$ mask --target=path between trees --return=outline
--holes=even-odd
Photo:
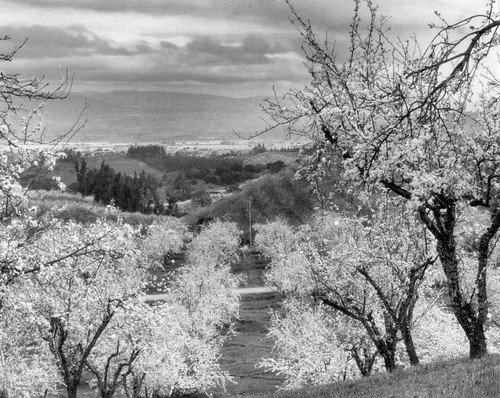
[[[258,286],[254,287],[245,287],[234,289],[241,297],[239,317],[235,322],[235,334],[225,342],[221,350],[220,368],[229,373],[233,381],[227,384],[225,389],[219,388],[213,388],[210,392],[214,398],[250,398],[256,396],[266,396],[273,393],[283,381],[283,377],[260,367],[259,363],[263,358],[271,356],[274,343],[273,339],[267,338],[273,310],[279,308],[282,300],[274,290],[265,286]],[[146,301],[160,301],[166,299],[167,294],[150,294],[146,296]]]

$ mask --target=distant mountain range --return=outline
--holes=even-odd
[[[95,141],[139,143],[144,142],[168,142],[188,140],[223,139],[236,138],[233,131],[246,135],[259,131],[264,128],[264,123],[260,118],[265,116],[260,108],[263,98],[253,97],[240,99],[220,96],[169,92],[115,91],[105,92],[71,93],[67,99],[60,101],[53,101],[46,104],[43,112],[47,135],[52,137],[64,133],[74,124],[85,105],[89,105],[82,118],[87,119],[85,128],[75,137],[73,141]],[[280,131],[273,134],[274,138],[282,135]]]

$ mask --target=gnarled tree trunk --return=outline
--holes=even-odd
[[[457,255],[457,243],[454,236],[457,217],[454,201],[447,201],[442,208],[429,210],[420,208],[420,218],[436,238],[438,255],[446,277],[451,307],[456,318],[464,331],[469,342],[469,358],[482,358],[487,352],[487,344],[484,329],[488,311],[486,284],[486,273],[488,258],[488,253],[491,240],[500,227],[500,216],[496,212],[492,214],[492,224],[482,236],[479,242],[477,276],[474,288],[478,303],[473,302],[474,298],[466,296],[462,290],[461,283],[461,276],[459,272],[459,261]],[[429,215],[432,214],[433,220]]]

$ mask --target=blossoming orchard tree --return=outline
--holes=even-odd
[[[140,315],[141,325],[131,336],[134,340],[123,340],[124,344],[134,341],[133,348],[128,352],[137,356],[128,355],[122,358],[122,364],[126,367],[119,381],[121,390],[129,398],[177,397],[206,391],[211,387],[217,385],[224,385],[229,378],[228,374],[220,369],[219,363],[220,349],[220,340],[215,341],[206,337],[206,330],[193,328],[191,324],[192,319],[185,307],[174,302],[168,301],[159,305],[148,306]],[[131,330],[128,326],[123,329],[117,329],[110,342],[117,350],[116,341],[122,341],[120,335],[124,336],[124,331]]]
[[[47,364],[40,358],[46,358],[47,350],[39,350],[40,356],[29,359],[21,357],[28,352],[35,353],[38,349],[22,343],[35,343],[30,339],[21,339],[29,329],[25,327],[10,303],[6,304],[5,300],[11,286],[19,277],[38,272],[44,267],[53,265],[69,257],[87,253],[89,249],[85,244],[78,246],[73,253],[65,252],[59,257],[42,256],[38,257],[30,254],[27,249],[38,237],[44,231],[52,228],[56,221],[49,216],[40,218],[30,211],[27,193],[29,186],[20,185],[20,178],[24,172],[34,167],[49,170],[55,165],[56,159],[62,155],[61,150],[66,142],[82,125],[78,121],[67,133],[51,141],[43,141],[44,131],[41,116],[41,103],[45,101],[64,99],[68,94],[72,82],[65,77],[60,85],[53,88],[36,77],[25,79],[16,74],[1,72],[0,77],[0,308],[2,323],[0,353],[2,360],[2,383],[0,383],[0,397],[21,391],[27,394],[35,388],[47,389],[54,386],[54,372],[47,370]],[[19,48],[12,51],[0,51],[0,62],[10,62]],[[0,38],[0,47],[8,47],[10,38],[6,36]],[[13,338],[16,328],[21,328],[18,334]]]
[[[128,397],[140,397],[149,398],[157,396],[168,397],[203,391],[216,384],[224,384],[229,375],[221,371],[218,363],[220,346],[210,339],[206,339],[202,330],[193,329],[190,324],[191,318],[185,308],[169,298],[162,304],[135,303],[124,308],[117,313],[95,347],[86,362],[88,368],[96,377],[96,384],[101,397],[110,398],[119,393]]]
[[[16,397],[33,397],[49,393],[53,394],[57,393],[57,388],[61,381],[52,356],[48,347],[38,336],[36,325],[27,325],[26,320],[20,313],[14,303],[4,300],[2,310],[0,314],[1,323],[0,328],[0,394],[1,398]]]
[[[408,211],[395,205],[391,201],[391,205],[380,209],[369,219],[343,217],[332,213],[319,214],[310,224],[293,233],[290,228],[278,222],[259,226],[256,241],[259,246],[265,247],[272,260],[267,280],[284,294],[304,297],[311,296],[333,311],[346,316],[364,330],[366,335],[383,359],[387,372],[395,369],[398,337],[402,338],[410,364],[419,364],[419,359],[412,335],[414,309],[420,295],[426,272],[436,259],[425,229],[415,223]],[[350,350],[354,358],[360,361],[360,353],[353,344]],[[363,363],[360,370],[368,365]]]
[[[269,127],[286,126],[290,134],[306,136],[314,141],[313,150],[304,155],[304,165],[299,173],[313,183],[329,173],[334,163],[339,161],[341,178],[361,188],[381,187],[405,200],[418,213],[420,220],[433,237],[440,262],[446,277],[451,306],[458,321],[468,338],[471,358],[482,357],[487,351],[485,328],[489,306],[487,288],[489,256],[500,225],[500,210],[498,196],[500,180],[499,84],[491,80],[483,91],[478,71],[498,42],[498,18],[491,3],[484,15],[477,15],[455,24],[445,25],[428,47],[422,47],[415,38],[407,40],[389,39],[385,18],[379,18],[371,2],[355,0],[355,13],[349,34],[350,42],[346,57],[329,43],[318,39],[310,25],[292,10],[297,25],[303,37],[312,81],[306,89],[289,92],[285,100],[276,99],[268,102],[267,111],[272,120]],[[477,213],[486,211],[489,216],[473,246],[475,261],[466,264],[474,273],[474,288],[469,295],[464,291],[460,269],[465,263],[457,246],[456,231],[464,208]],[[360,18],[364,4],[370,17],[365,21]],[[470,27],[471,32],[460,36],[459,28]]]
[[[230,378],[227,372],[222,371],[218,362],[222,345],[228,335],[232,332],[234,319],[238,316],[239,304],[239,296],[233,292],[241,280],[231,272],[231,263],[236,259],[241,233],[237,228],[236,224],[217,221],[206,227],[194,237],[187,247],[187,263],[171,281],[164,303],[154,306],[143,312],[146,319],[141,321],[142,326],[132,333],[135,337],[124,338],[129,327],[120,327],[112,334],[124,340],[123,348],[134,342],[133,347],[125,357],[126,361],[132,359],[131,354],[135,348],[138,355],[122,375],[122,388],[128,398],[165,396],[166,397],[188,395],[197,392],[205,392],[216,385],[223,386]],[[118,349],[111,343],[108,353],[112,353]]]
[[[150,326],[156,319],[151,314],[151,307],[140,299],[118,308],[108,326],[103,332],[93,349],[85,361],[86,368],[96,377],[90,384],[96,387],[101,397],[110,398],[122,390],[122,380],[127,374],[143,350],[144,343],[149,337]]]
[[[116,307],[112,318],[85,360],[85,367],[96,377],[93,382],[101,397],[110,398],[119,392],[133,396],[141,392],[146,372],[150,375],[160,369],[159,364],[163,362],[163,371],[171,376],[169,380],[175,383],[177,374],[174,369],[182,362],[182,355],[173,348],[174,341],[183,341],[181,330],[173,307],[166,306],[166,309],[160,311],[157,307],[145,302],[145,296],[141,294],[145,285],[159,284],[164,287],[165,281],[152,280],[151,276],[163,263],[164,256],[178,252],[183,248],[184,240],[189,236],[186,226],[177,219],[168,217],[154,221],[141,235],[136,231],[134,240],[128,242],[130,251],[135,248],[135,253],[141,256],[140,267],[133,272],[138,294],[126,302]],[[179,363],[175,364],[164,359],[158,345],[163,345],[162,349],[171,357],[175,356]],[[137,368],[142,370],[141,376],[136,378]],[[145,365],[154,362],[152,368]],[[146,380],[146,387],[150,387]]]
[[[361,326],[355,321],[339,313],[332,312],[329,308],[321,303],[313,304],[297,297],[285,300],[283,308],[273,314],[269,335],[276,343],[271,356],[262,360],[260,365],[285,376],[285,380],[281,388],[289,389],[333,383],[343,380],[366,376],[383,369],[384,365],[373,344]],[[453,314],[433,301],[428,301],[425,297],[420,297],[416,304],[412,332],[419,356],[424,364],[431,362],[466,355],[468,350],[466,337]],[[408,363],[403,347],[399,346],[396,352],[397,363],[402,366]]]
[[[43,232],[39,238],[26,249],[30,256],[60,259],[66,253],[72,253],[85,241],[91,249],[83,255],[69,256],[51,266],[45,266],[36,273],[19,276],[13,284],[7,299],[17,303],[18,309],[28,325],[35,328],[40,340],[45,342],[51,353],[61,379],[64,383],[69,397],[76,397],[78,387],[89,357],[104,332],[117,313],[134,304],[144,290],[147,277],[147,269],[141,263],[143,256],[137,249],[136,240],[139,231],[129,226],[98,221],[97,223],[87,226],[71,222],[61,224],[59,228],[53,227]]]
[[[290,389],[314,385],[330,384],[342,380],[355,378],[359,372],[352,355],[352,348],[359,350],[364,346],[368,357],[363,368],[366,376],[371,373],[377,354],[372,345],[364,345],[363,337],[364,333],[343,321],[349,318],[334,315],[323,305],[312,306],[307,301],[303,301],[297,298],[290,298],[284,301],[283,309],[273,314],[269,335],[276,343],[271,357],[265,358],[261,361],[260,365],[285,376],[285,381],[281,388]],[[343,338],[348,336],[348,342]]]
[[[194,327],[206,331],[211,338],[216,338],[222,331],[231,326],[233,319],[239,315],[239,296],[235,291],[242,279],[232,273],[231,266],[238,258],[241,232],[235,223],[229,222],[216,221],[205,228],[194,238],[187,248],[186,265],[177,278],[173,280],[175,298],[190,312]]]
[[[71,82],[66,79],[54,89],[50,89],[48,85],[38,78],[23,79],[19,75],[1,72],[0,77],[0,220],[2,227],[0,238],[0,287],[22,273],[35,271],[41,266],[40,262],[29,263],[17,261],[11,254],[12,246],[27,244],[48,221],[44,219],[38,219],[30,213],[27,192],[29,185],[24,187],[19,183],[22,173],[34,167],[43,166],[49,170],[54,167],[56,159],[62,155],[61,151],[65,142],[83,126],[78,122],[65,134],[51,141],[45,142],[43,138],[44,129],[42,124],[41,109],[44,101],[64,99],[68,94]],[[10,62],[19,48],[11,52],[0,52],[0,62]],[[5,36],[0,39],[0,46],[9,43],[10,37]],[[26,102],[31,103],[33,108],[27,108]]]

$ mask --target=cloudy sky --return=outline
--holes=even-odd
[[[27,42],[10,65],[0,67],[18,72],[26,76],[45,75],[49,79],[60,79],[67,70],[75,74],[75,91],[136,90],[158,90],[218,94],[237,97],[269,95],[274,85],[279,90],[302,86],[307,81],[301,49],[301,39],[289,20],[290,13],[284,0],[18,0],[6,1],[0,0],[1,10],[0,18],[1,34],[11,36],[13,43],[20,44],[27,38]],[[482,0],[379,0],[380,13],[392,16],[390,23],[394,33],[405,37],[415,32],[426,41],[429,37],[428,23],[437,21],[433,11],[438,10],[450,21],[481,11]],[[353,4],[352,0],[292,0],[298,13],[311,21],[317,32],[329,32],[328,37],[340,43],[344,42],[352,14]]]

